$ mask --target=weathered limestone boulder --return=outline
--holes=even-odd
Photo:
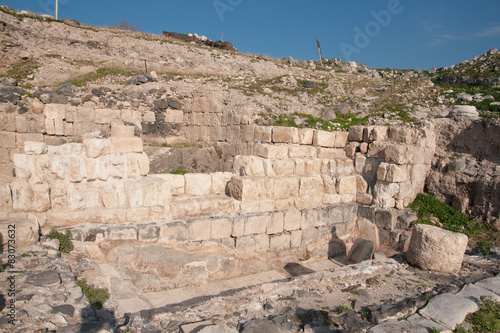
[[[454,274],[458,273],[461,267],[465,250],[469,239],[466,235],[445,230],[435,226],[419,224],[415,226],[413,230],[407,255],[408,262],[423,269],[441,273],[445,273]]]

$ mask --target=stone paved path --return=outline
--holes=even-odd
[[[463,323],[468,314],[475,312],[479,309],[481,296],[489,296],[496,300],[500,300],[500,273],[494,277],[488,278],[479,281],[474,284],[466,284],[459,293],[453,294],[447,293],[436,296],[424,307],[420,309],[417,313],[402,321],[392,320],[381,323],[375,326],[368,331],[370,333],[412,332],[421,332],[426,333],[430,328],[435,328],[442,332],[451,332],[459,324]]]

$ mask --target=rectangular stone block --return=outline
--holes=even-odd
[[[117,226],[115,227],[109,227],[106,232],[107,236],[108,239],[115,240],[137,240],[137,228],[132,226]]]
[[[167,109],[164,114],[165,116],[165,122],[170,123],[176,123],[183,124],[184,114],[182,110],[179,110]]]
[[[233,224],[231,220],[227,218],[223,218],[219,219],[215,219],[212,221],[211,228],[211,238],[214,239],[219,239],[230,238],[233,230]]]
[[[118,125],[115,125],[111,126],[111,137],[134,137],[134,133],[135,129],[134,126]]]
[[[316,240],[318,238],[319,232],[317,228],[312,228],[310,229],[302,230],[302,244],[303,246],[307,244],[312,241]]]
[[[240,237],[244,235],[244,231],[245,225],[247,218],[246,216],[235,216],[233,219],[232,223],[233,223],[232,227],[232,231],[231,236],[234,237]]]
[[[226,193],[226,190],[228,182],[230,181],[233,176],[233,174],[228,172],[217,172],[210,174],[212,187],[211,192],[214,194],[220,194],[222,195]]]
[[[120,153],[143,153],[143,143],[141,138],[137,137],[110,137],[111,147],[111,153],[115,154]]]
[[[253,236],[241,236],[236,239],[236,248],[238,249],[242,249],[253,250],[255,246],[255,240]]]
[[[244,235],[265,234],[271,219],[269,215],[265,214],[267,215],[258,215],[248,216],[248,217],[245,222],[244,229]]]
[[[0,148],[16,148],[16,133],[14,132],[7,132],[3,131],[1,132],[0,133]]]
[[[302,244],[302,230],[295,230],[290,233],[290,245],[292,249],[300,248]]]
[[[313,145],[322,147],[333,148],[335,147],[336,139],[336,132],[330,132],[324,131],[316,130],[314,131],[313,140]]]
[[[185,193],[189,195],[200,196],[205,196],[210,194],[212,187],[212,183],[210,174],[188,174],[190,173],[184,175],[185,181]]]
[[[287,127],[275,126],[274,128],[273,126],[272,138],[274,143],[299,143],[299,136],[298,129],[293,127]]]
[[[52,135],[64,135],[64,121],[66,114],[66,109],[65,111],[66,106],[62,104],[47,104],[44,109],[45,121],[45,125],[46,133]]]
[[[303,146],[297,145],[289,146],[288,157],[293,158],[316,158],[317,156],[317,148],[313,147]]]
[[[24,141],[24,150],[25,154],[30,155],[37,155],[46,154],[48,150],[47,146],[46,144],[42,142],[26,141],[25,143]]]
[[[44,138],[43,134],[39,133],[16,133],[16,141],[17,147],[23,148],[26,141],[30,141],[39,142],[45,141]]]
[[[364,127],[362,126],[353,126],[349,128],[349,134],[348,139],[349,141],[362,142],[363,140],[363,133]]]
[[[189,231],[186,223],[179,221],[172,222],[167,224],[161,225],[160,230],[159,241],[166,243],[181,243],[186,242],[189,238]]]
[[[171,194],[174,195],[181,195],[185,193],[185,180],[184,175],[168,174],[156,174],[153,176],[161,178],[165,180],[164,186],[170,187]]]
[[[392,230],[395,228],[396,224],[397,218],[395,213],[389,210],[377,210],[375,214],[375,223],[379,228],[387,230]]]
[[[276,200],[292,198],[299,195],[300,181],[300,177],[288,177],[284,178],[278,177],[269,182],[268,186],[272,186],[274,187],[267,191],[267,194],[269,194],[268,198]]]
[[[336,133],[335,140],[335,147],[338,148],[343,148],[346,146],[349,133],[347,132],[334,132]]]
[[[291,238],[290,234],[282,234],[280,235],[274,235],[270,236],[270,244],[269,249],[272,251],[280,251],[290,249],[291,245]]]
[[[342,176],[337,179],[337,184],[338,194],[356,194],[357,188],[357,181],[356,176],[349,176],[345,175],[347,176]]]
[[[259,141],[261,143],[270,143],[272,139],[272,127],[266,126],[256,126],[255,129],[255,139]]]
[[[286,231],[290,231],[299,230],[301,226],[302,216],[302,214],[300,210],[292,209],[293,210],[289,210],[284,213],[284,230]]]
[[[188,223],[189,240],[196,241],[206,240],[210,239],[211,235],[211,231],[212,221],[211,219],[198,219],[200,220],[195,220]]]
[[[255,201],[259,199],[260,195],[259,187],[257,183],[259,181],[258,177],[246,177],[234,176],[228,184],[228,191],[230,196],[238,200],[243,201]]]
[[[137,226],[138,240],[141,241],[157,241],[160,235],[160,227],[156,224],[142,224]]]
[[[267,227],[266,233],[269,234],[276,234],[281,233],[283,232],[284,214],[280,212],[270,214],[270,218],[269,223]]]
[[[77,116],[78,122],[83,123],[94,123],[95,121],[95,109],[93,108],[78,106],[77,109]]]
[[[309,128],[303,128],[299,129],[299,143],[302,145],[312,145],[313,143],[314,130]]]
[[[304,197],[311,197],[322,196],[323,192],[323,182],[320,176],[315,176],[317,177],[301,177],[300,180],[299,196]]]
[[[113,119],[121,119],[121,110],[105,109],[96,109],[95,112],[95,122],[99,124],[110,124]]]
[[[257,147],[257,152],[256,152],[258,156],[268,159],[274,159],[287,158],[288,156],[288,147],[285,145],[278,145],[262,144]]]
[[[254,240],[254,250],[257,252],[266,252],[269,250],[270,242],[270,238],[268,235],[264,234],[258,234],[260,235],[255,235],[253,236]]]
[[[336,159],[345,159],[346,157],[346,152],[342,149],[321,148],[318,148],[318,158],[331,159],[331,160]]]

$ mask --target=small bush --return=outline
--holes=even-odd
[[[54,229],[51,229],[51,230],[47,236],[48,238],[53,239],[58,239],[60,244],[59,251],[62,253],[68,253],[72,251],[74,247],[73,243],[72,242],[72,236],[70,231],[66,230],[64,234],[59,232]]]
[[[453,333],[470,333],[469,331],[464,328],[464,327],[459,324],[460,325],[457,325],[455,329],[454,328]],[[440,332],[438,331],[436,330],[436,332]]]
[[[100,310],[103,306],[110,296],[108,291],[103,288],[98,288],[92,285],[87,284],[85,279],[76,280],[76,284],[81,288],[83,293],[87,298],[94,308]]]
[[[188,171],[184,169],[178,169],[174,170],[171,174],[183,175],[187,173],[188,173]]]
[[[481,296],[481,300],[482,304],[480,310],[470,315],[470,321],[472,324],[475,332],[483,333],[496,332],[500,332],[500,303],[492,299],[491,297]]]
[[[475,235],[484,230],[484,226],[477,222],[473,221],[465,214],[440,201],[432,195],[420,194],[417,195],[416,199],[409,207],[418,213],[417,214],[419,220],[415,223],[422,224],[428,224],[435,225],[429,218],[433,216],[437,217],[445,230],[463,233],[470,237]]]

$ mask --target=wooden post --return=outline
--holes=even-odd
[[[144,60],[145,68],[145,75],[148,76],[148,75],[147,60]]]
[[[55,0],[55,19],[58,20],[58,0]]]
[[[321,50],[319,39],[316,39],[317,43],[318,51],[319,49],[319,54],[320,58],[321,66],[324,67],[322,55]]]

